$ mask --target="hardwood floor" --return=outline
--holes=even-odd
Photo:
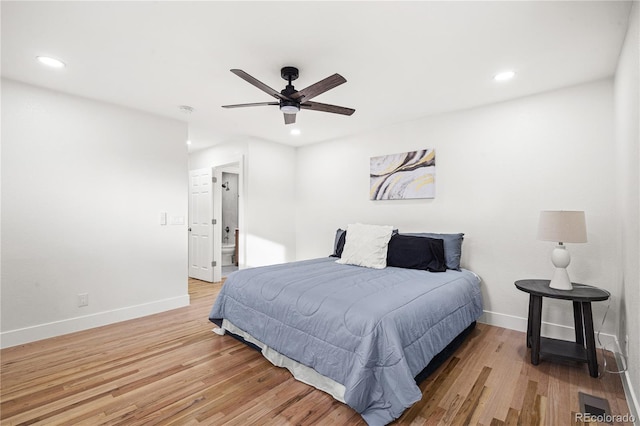
[[[257,352],[229,337],[212,334],[208,314],[221,285],[190,280],[191,306],[147,317],[1,350],[1,394],[0,419],[2,425],[140,425],[251,425],[365,425],[359,414],[324,393],[292,379],[287,370],[274,367]],[[423,399],[409,409],[394,424],[437,425],[560,425],[581,424],[574,415],[578,410],[578,391],[608,398],[613,414],[627,414],[628,410],[619,376],[607,373],[600,379],[590,378],[586,364],[561,364],[542,361],[539,366],[531,366],[523,333],[481,324],[446,363],[420,386]]]

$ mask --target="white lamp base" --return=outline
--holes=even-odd
[[[565,246],[561,243],[555,247],[552,253],[552,262],[556,268],[554,275],[549,285],[550,288],[561,290],[572,290],[573,288],[569,277],[566,268],[570,263],[570,255]]]

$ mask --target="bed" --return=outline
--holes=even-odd
[[[288,368],[296,378],[324,391],[358,411],[369,425],[384,425],[396,419],[422,396],[416,381],[437,354],[441,354],[473,326],[482,313],[482,302],[479,276],[465,269],[445,269],[441,272],[389,266],[379,269],[337,263],[335,256],[241,270],[229,275],[211,310],[209,320],[222,326],[218,333],[229,332],[260,348],[264,356],[276,365]]]

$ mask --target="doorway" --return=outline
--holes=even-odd
[[[224,278],[232,272],[238,270],[239,236],[239,172],[237,166],[231,167],[223,167],[221,170],[221,230],[221,276]]]
[[[227,274],[235,270],[244,268],[246,248],[246,232],[244,224],[244,174],[243,155],[238,155],[213,164],[207,168],[189,171],[190,182],[189,207],[189,277],[211,282],[219,282]],[[223,192],[228,199],[230,194],[235,194],[237,218],[230,221],[223,218],[230,215],[223,215]],[[225,275],[222,274],[223,256],[223,244],[228,246],[224,248],[225,264],[231,259],[233,268],[225,268]],[[229,246],[233,242],[233,253],[229,257]],[[230,232],[225,232],[228,226]],[[228,181],[228,185],[222,186]]]
[[[214,165],[213,174],[216,181],[213,186],[213,216],[214,222],[213,255],[214,265],[213,269],[214,281],[219,281],[225,276],[237,269],[243,269],[245,263],[246,243],[246,230],[244,224],[244,187],[245,186],[243,156],[237,156],[230,161]],[[226,213],[222,210],[227,203],[231,206]],[[234,213],[233,204],[237,206]],[[223,203],[223,195],[227,202]],[[223,265],[226,271],[223,275]],[[233,213],[235,219],[230,218]],[[228,265],[229,261],[233,265]],[[230,247],[233,242],[233,248]]]

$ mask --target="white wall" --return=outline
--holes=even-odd
[[[239,229],[240,237],[240,268],[260,266],[286,262],[295,260],[295,201],[294,197],[295,167],[295,148],[279,144],[251,139],[244,141],[218,145],[208,149],[194,152],[189,155],[189,170],[215,166],[229,163],[240,156],[244,157],[244,202],[241,206],[245,211],[240,213],[244,220]]]
[[[549,259],[554,243],[536,240],[539,211],[549,209],[582,210],[586,212],[589,243],[568,245],[573,259],[568,271],[574,281],[598,286],[613,292],[615,301],[620,299],[619,287],[611,281],[611,272],[617,268],[615,224],[615,168],[613,150],[613,87],[610,79],[475,109],[434,116],[358,136],[300,148],[298,152],[296,243],[299,260],[331,254],[335,229],[356,221],[397,226],[402,231],[465,232],[462,264],[482,276],[486,322],[525,330],[529,296],[517,290],[513,281],[525,278],[551,278],[553,267]],[[422,148],[436,148],[436,198],[431,200],[369,201],[369,157],[414,150]],[[544,300],[543,321],[558,326],[543,325],[543,331],[571,335],[573,324],[572,310],[562,301]],[[614,337],[617,318],[615,310],[609,312],[603,331]],[[595,303],[593,320],[601,322],[607,303]]]
[[[250,200],[246,212],[247,220],[250,224],[247,244],[248,258],[247,266],[258,266],[286,262],[295,260],[296,253],[295,222],[295,148],[275,143],[260,141],[252,141],[249,145],[249,168],[247,174],[249,185]]]
[[[616,153],[618,176],[616,212],[618,225],[617,235],[620,240],[620,249],[618,253],[621,273],[617,275],[615,283],[622,289],[622,293],[615,306],[620,311],[619,338],[623,351],[628,358],[629,369],[627,376],[631,397],[635,404],[636,417],[640,411],[638,399],[640,390],[640,224],[640,108],[639,104],[640,92],[640,5],[636,1],[631,10],[629,27],[616,72],[615,85]],[[624,343],[628,335],[628,346]]]
[[[159,226],[158,213],[165,210],[170,216],[187,216],[187,180],[186,124],[123,108],[38,88],[9,80],[2,80],[2,251],[1,316],[2,346],[8,346],[183,306],[189,304],[187,284],[187,226]],[[77,307],[78,293],[89,293],[89,306]]]

